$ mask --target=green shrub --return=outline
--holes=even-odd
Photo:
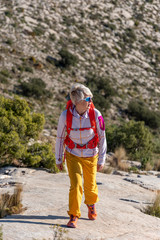
[[[16,97],[16,98],[12,100],[10,99],[5,98],[1,96],[0,99],[0,160],[1,158],[0,163],[3,164],[11,163],[14,158],[21,159],[26,150],[26,145],[30,138],[37,139],[39,135],[43,128],[44,122],[44,116],[41,114],[35,113],[31,114],[27,102]]]
[[[7,84],[8,83],[8,79],[2,74],[0,72],[0,83]]]
[[[68,16],[70,17],[66,16],[61,17],[63,18],[63,23],[67,25],[68,27],[71,26],[75,25],[76,22],[74,18],[70,16]]]
[[[156,24],[153,24],[153,28],[156,32],[160,31],[160,27]]]
[[[139,169],[135,166],[133,166],[129,168],[129,172],[138,173],[139,171]]]
[[[139,26],[139,21],[137,20],[135,20],[134,24],[136,27]]]
[[[142,45],[141,49],[146,56],[152,58],[153,56],[153,50],[151,46],[147,45]]]
[[[144,17],[143,13],[136,13],[134,17],[137,19],[135,20],[142,21],[143,21]]]
[[[108,126],[106,132],[107,139],[108,145],[108,150],[114,152],[116,148],[122,146],[126,149],[127,153],[132,160],[140,160],[140,161],[145,158],[151,158],[151,154],[153,149],[152,135],[147,127],[145,127],[144,122],[140,122],[130,121],[122,125],[118,126],[116,125]]]
[[[5,42],[6,44],[10,45],[14,44],[13,43],[12,39],[7,39]]]
[[[29,97],[33,97],[38,99],[44,97],[51,97],[52,95],[50,91],[45,89],[46,88],[46,84],[42,79],[38,78],[30,78],[28,82],[22,82],[20,85],[20,87],[22,90],[23,95]]]
[[[143,102],[135,100],[132,100],[128,105],[128,111],[129,115],[134,117],[136,121],[144,121],[145,123],[145,124],[154,129],[156,129],[160,127],[160,112],[157,112],[149,110],[145,104]]]
[[[78,60],[78,58],[67,50],[68,49],[62,48],[59,52],[59,54],[61,58],[61,60],[57,61],[56,66],[58,67],[65,68],[69,68],[71,66],[75,66],[77,64]]]
[[[0,95],[0,164],[1,166],[13,163],[13,160],[16,159],[21,163],[25,163],[27,167],[28,166],[51,168],[53,172],[57,171],[55,164],[55,157],[53,153],[52,154],[52,149],[51,145],[47,144],[40,144],[36,143],[30,146],[28,143],[31,138],[37,140],[41,131],[42,131],[44,124],[44,115],[37,113],[31,113],[28,105],[26,101],[16,97],[13,99],[7,99]]]
[[[142,52],[146,55],[147,58],[150,58],[150,64],[155,67],[155,71],[157,71],[160,61],[160,47],[155,47],[148,45],[143,45],[141,48]]]
[[[50,33],[49,38],[51,41],[55,41],[56,39],[56,38],[55,34],[51,34]]]
[[[4,69],[0,71],[0,74],[8,78],[9,76],[10,78],[10,74],[8,70],[8,69]]]
[[[26,166],[42,167],[50,169],[52,169],[53,172],[55,172],[57,171],[56,164],[55,156],[52,151],[52,146],[49,144],[44,144],[34,143],[33,145],[29,146],[26,153],[25,154],[25,158],[24,163],[28,165]]]
[[[12,12],[12,11],[7,10],[4,12],[7,17],[11,18],[13,13]]]
[[[142,157],[141,160],[141,168],[142,170],[146,170],[147,164],[150,163],[152,164],[151,159],[151,157],[149,156],[144,156],[146,157]]]
[[[160,154],[160,136],[159,135],[153,139],[154,141],[154,153]]]
[[[33,73],[33,69],[29,66],[24,66],[24,71],[28,72]]]
[[[33,31],[33,32],[36,36],[40,36],[44,34],[45,31],[44,30],[41,26],[37,26],[39,27],[35,27]]]
[[[112,98],[116,93],[116,91],[111,87],[110,82],[107,78],[98,77],[98,76],[90,74],[86,78],[86,84],[91,90],[93,94],[93,100],[96,107],[97,108],[101,111],[105,110],[103,109],[107,109],[110,107],[110,103]]]
[[[92,13],[91,11],[90,18],[90,19],[94,21],[94,20],[98,20],[101,19],[101,14],[99,13]]]
[[[136,34],[135,34],[133,29],[129,28],[128,27],[125,31],[125,33],[123,33],[122,37],[124,42],[127,44],[133,44],[134,42],[135,40],[136,42],[137,37],[136,39]]]

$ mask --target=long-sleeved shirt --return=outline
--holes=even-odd
[[[85,149],[81,149],[75,148],[71,149],[67,146],[65,147],[68,152],[79,157],[92,157],[98,154],[98,164],[102,166],[105,162],[107,147],[105,132],[104,121],[102,116],[100,112],[96,109],[94,109],[95,113],[95,117],[97,129],[99,140],[98,146],[92,149],[87,148]],[[78,144],[82,144],[82,145],[87,143],[95,136],[94,131],[91,127],[91,125],[89,115],[89,110],[86,111],[83,115],[79,115],[74,106],[73,109],[69,109],[71,112],[73,116],[72,121],[72,127],[73,129],[86,128],[91,128],[86,130],[80,131],[71,130],[69,136],[72,141]],[[66,130],[66,120],[67,110],[66,110],[61,113],[59,120],[57,132],[56,145],[55,149],[56,151],[56,163],[58,164],[62,163],[63,154],[64,146],[64,142]]]

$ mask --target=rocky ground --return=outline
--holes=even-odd
[[[1,192],[12,191],[14,183],[19,182],[23,184],[23,206],[28,208],[23,213],[16,215],[8,216],[0,220],[0,225],[3,225],[3,230],[4,240],[28,240],[57,239],[55,236],[59,231],[57,227],[53,229],[53,226],[60,225],[62,229],[67,230],[60,239],[67,239],[67,237],[71,239],[114,240],[160,240],[160,219],[149,215],[144,214],[141,210],[154,201],[156,191],[160,190],[159,174],[155,172],[150,172],[146,175],[129,174],[124,172],[118,172],[115,176],[115,172],[109,175],[101,173],[97,173],[97,182],[99,190],[99,194],[100,200],[97,204],[98,217],[96,221],[89,221],[87,217],[87,208],[82,201],[81,209],[82,217],[78,220],[78,229],[67,229],[66,224],[69,218],[67,214],[68,204],[69,179],[67,173],[52,174],[45,171],[25,168],[2,168],[0,175]]]

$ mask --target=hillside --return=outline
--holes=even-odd
[[[48,0],[44,1],[34,0],[22,1],[10,0],[1,0],[0,5],[0,88],[1,95],[12,96],[19,93],[22,98],[25,94],[24,88],[22,92],[22,83],[27,82],[31,79],[40,79],[45,82],[41,87],[47,89],[44,96],[25,95],[34,110],[44,112],[46,117],[46,128],[50,130],[56,128],[58,117],[65,104],[68,91],[72,83],[76,81],[85,83],[90,76],[94,76],[95,79],[104,78],[103,84],[109,82],[116,92],[115,96],[111,98],[111,105],[109,110],[104,109],[103,114],[114,121],[118,121],[122,114],[127,108],[129,101],[136,98],[145,102],[148,107],[153,110],[160,111],[160,106],[159,102],[160,94],[160,7],[158,0],[144,0],[140,1],[132,0],[121,1],[115,0],[101,0],[97,2],[93,0],[83,1],[62,1]],[[103,95],[103,90],[98,93]]]

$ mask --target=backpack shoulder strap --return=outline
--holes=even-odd
[[[69,100],[66,105],[66,109],[70,109],[68,108],[73,107],[73,104],[71,100]]]
[[[67,134],[70,134],[71,129],[72,125],[72,119],[73,117],[71,112],[70,111],[70,107],[73,108],[73,104],[71,100],[69,100],[66,105],[67,112],[66,119],[67,130]]]
[[[91,104],[89,110],[89,117],[90,119],[91,127],[93,127],[95,135],[96,133],[97,135],[97,130],[95,117],[95,113],[94,109],[95,107],[93,103],[91,101]]]

